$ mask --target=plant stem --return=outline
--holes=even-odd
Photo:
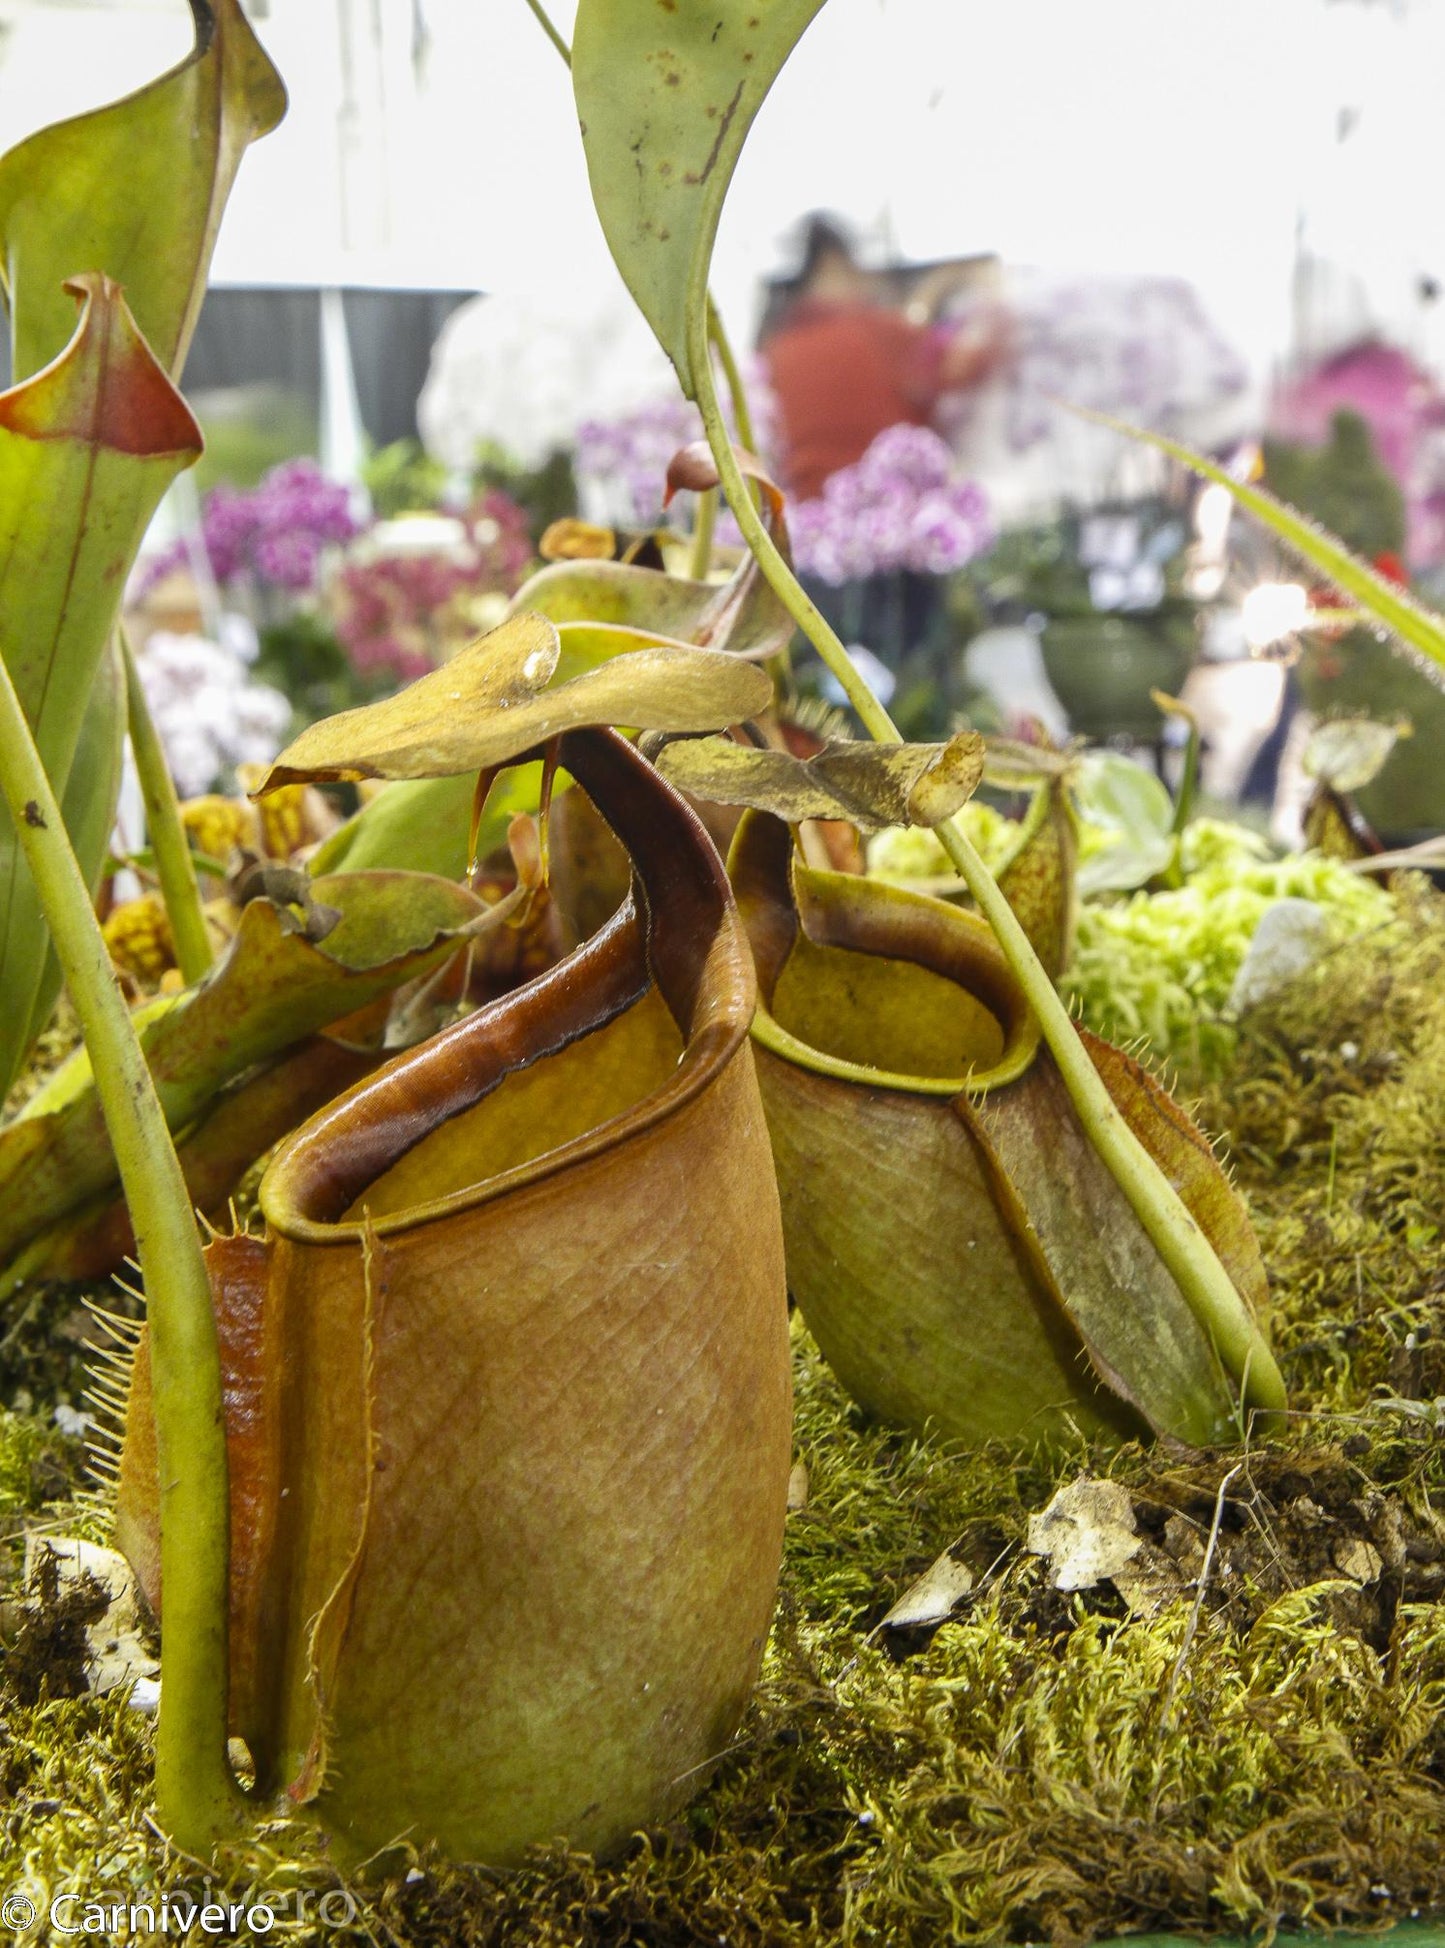
[[[569,69],[571,65],[571,51],[567,42],[553,23],[540,0],[525,0],[540,25]]]
[[[1174,835],[1181,838],[1192,817],[1198,786],[1201,755],[1201,736],[1197,719],[1190,711],[1187,717],[1188,733],[1183,766],[1171,829]]]
[[[756,452],[755,434],[747,399],[746,390],[733,350],[715,303],[709,294],[707,299],[708,339],[722,366],[729,393],[740,444],[749,452]]]
[[[756,452],[756,438],[744,383],[729,339],[714,301],[709,291],[706,295],[708,343],[722,367],[728,390],[740,444],[749,452]],[[794,693],[791,647],[785,644],[775,655],[767,659],[766,666],[774,682],[776,692],[782,698]],[[749,499],[757,506],[752,490],[748,488]]]
[[[194,864],[165,755],[151,717],[129,640],[122,628],[119,639],[125,666],[130,739],[141,786],[151,848],[173,937],[179,969],[187,985],[197,982],[211,969],[213,957]]]
[[[1284,1408],[1286,1393],[1276,1365],[1255,1330],[1248,1311],[1204,1233],[1113,1102],[1052,983],[984,862],[956,820],[939,827],[937,835],[999,943],[1034,1012],[1075,1108],[1095,1150],[1107,1166],[1166,1267],[1232,1374],[1247,1376],[1250,1404],[1266,1409]]]
[[[1188,704],[1157,688],[1150,690],[1150,699],[1164,716],[1179,718],[1186,726],[1187,737],[1179,788],[1175,798],[1171,832],[1176,838],[1181,837],[1192,817],[1200,767],[1201,739],[1197,715]]]
[[[797,580],[763,523],[735,457],[722,417],[707,351],[706,327],[694,331],[698,341],[689,354],[699,385],[698,405],[726,499],[767,582],[843,688],[848,700],[874,740],[886,742],[900,742],[898,731],[853,664],[835,633]]]
[[[1207,1239],[1160,1168],[1129,1127],[1098,1074],[1053,983],[984,862],[955,819],[937,828],[937,835],[995,936],[1035,1015],[1083,1127],[1190,1306],[1232,1373],[1244,1375],[1252,1404],[1268,1409],[1284,1407],[1284,1385],[1237,1291]],[[707,353],[708,320],[702,307],[694,307],[689,358],[699,389],[698,405],[726,498],[768,582],[840,684],[871,737],[882,742],[900,742],[898,729],[854,666],[839,638],[796,580],[759,516],[728,441]]]
[[[713,539],[715,527],[717,503],[717,491],[714,487],[697,495],[689,574],[694,581],[706,581],[711,568]]]
[[[0,781],[89,1050],[96,1084],[132,1221],[147,1295],[160,1483],[165,1652],[156,1763],[157,1799],[162,1822],[178,1846],[200,1854],[241,1825],[244,1803],[227,1761],[229,1501],[219,1353],[210,1291],[189,1195],[153,1084],[63,824],[62,816],[7,669],[0,660]]]

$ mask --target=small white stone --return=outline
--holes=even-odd
[[[161,1688],[159,1679],[142,1677],[136,1679],[131,1688],[127,1702],[132,1709],[146,1715],[154,1715],[158,1710]]]
[[[1230,992],[1228,1007],[1233,1014],[1244,1013],[1313,964],[1328,945],[1328,923],[1322,909],[1312,901],[1300,898],[1288,898],[1274,901],[1262,914]]]

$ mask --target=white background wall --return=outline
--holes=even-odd
[[[1375,314],[1428,353],[1427,326],[1410,294],[1419,269],[1445,278],[1445,199],[1433,139],[1445,75],[1445,0],[916,0],[829,0],[758,120],[720,236],[716,281],[728,313],[746,329],[754,274],[776,264],[779,239],[799,212],[819,204],[849,213],[881,241],[922,257],[983,248],[1047,266],[1180,271],[1194,278],[1223,329],[1261,370],[1286,349],[1296,222],[1302,210],[1311,241],[1365,273]],[[269,0],[257,27],[290,84],[289,121],[248,157],[224,230],[215,271],[229,281],[378,281],[598,289],[609,275],[585,197],[585,176],[566,76],[520,0]],[[189,46],[189,15],[179,0],[0,0],[0,143],[145,80]],[[343,12],[351,18],[357,118],[343,168]],[[568,30],[575,0],[557,0],[556,19]],[[413,62],[416,22],[426,25],[426,51]],[[1342,109],[1353,131],[1336,139]]]

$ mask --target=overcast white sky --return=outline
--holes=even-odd
[[[1286,349],[1296,217],[1317,246],[1365,273],[1378,317],[1429,351],[1410,292],[1421,269],[1445,278],[1445,203],[1434,138],[1445,66],[1445,0],[877,0],[829,0],[760,115],[738,174],[719,245],[716,282],[727,311],[746,328],[752,278],[777,264],[779,237],[802,210],[832,206],[916,257],[992,248],[1011,260],[1067,268],[1180,271],[1196,279],[1217,322],[1260,369]],[[431,41],[419,78],[412,60],[413,0],[269,0],[259,30],[287,78],[294,104],[286,126],[249,155],[224,228],[215,273],[231,281],[391,280],[501,288],[562,283],[580,291],[604,278],[566,76],[520,0],[420,0]],[[141,82],[187,48],[190,18],[181,0],[95,5],[0,0],[8,31],[0,74],[0,142]],[[385,36],[379,64],[362,44],[355,68],[362,109],[347,235],[341,170],[339,16],[348,5],[358,22],[379,15]],[[556,0],[559,25],[569,29],[575,0]]]

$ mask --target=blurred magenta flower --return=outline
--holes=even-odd
[[[314,461],[305,457],[286,461],[271,470],[254,490],[241,490],[221,483],[206,495],[202,509],[202,536],[216,582],[223,587],[248,578],[265,587],[300,594],[315,590],[325,549],[345,544],[363,530],[353,513],[350,489],[326,477]],[[186,566],[185,544],[178,541],[148,564],[135,593],[140,597],[173,570]]]
[[[880,433],[857,463],[832,475],[819,498],[794,505],[788,514],[796,565],[834,586],[900,570],[946,575],[988,548],[994,538],[985,495],[977,484],[960,476],[948,443],[928,429],[903,423]]]
[[[349,542],[362,529],[352,512],[350,492],[345,486],[327,479],[313,460],[301,457],[278,465],[249,493],[220,485],[207,496],[203,511],[203,535],[217,581],[226,584],[249,570],[263,581],[297,593],[313,588],[324,548]]]

